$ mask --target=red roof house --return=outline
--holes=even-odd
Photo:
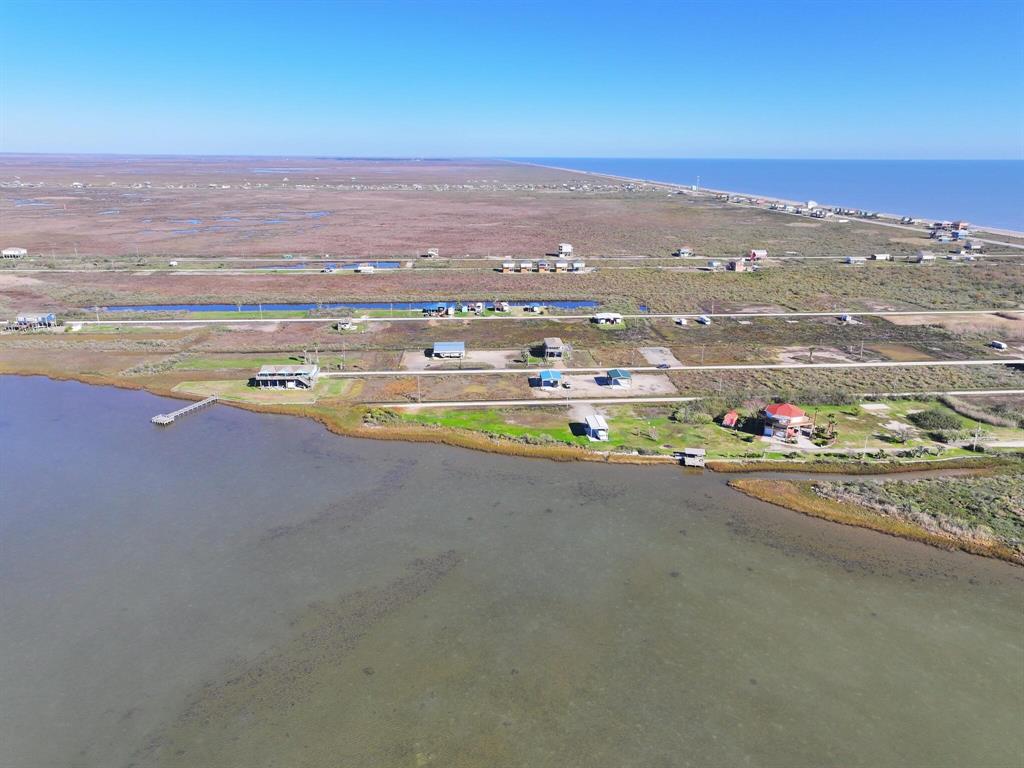
[[[778,403],[767,406],[764,410],[764,435],[771,437],[783,432],[788,438],[811,422],[805,411],[789,403]]]
[[[765,415],[774,420],[789,420],[802,418],[806,418],[806,412],[799,408],[789,403],[776,403],[768,406],[764,409]]]
[[[722,426],[731,428],[735,427],[738,421],[739,415],[737,411],[731,410],[724,415],[722,419]]]

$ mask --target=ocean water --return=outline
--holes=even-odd
[[[534,768],[762,766],[766,768],[1019,766],[1024,756],[1024,570],[809,518],[739,495],[719,475],[686,474],[678,468],[539,461],[426,445],[340,438],[312,421],[214,406],[159,428],[148,419],[181,403],[139,392],[27,377],[0,377],[0,629],[0,764],[5,768],[270,768],[407,768],[411,766]]]
[[[1024,160],[912,160],[904,161],[868,160],[675,159],[584,158],[514,158],[518,161],[686,185],[698,184],[705,188],[767,196],[892,213],[945,220],[965,219],[974,224],[1024,231]]]

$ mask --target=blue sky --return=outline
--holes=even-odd
[[[925,158],[1024,158],[1024,2],[958,2],[573,3],[323,2],[193,3],[7,2],[0,4],[4,44],[0,69],[0,146],[4,151],[164,153],[516,156]]]

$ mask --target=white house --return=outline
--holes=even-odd
[[[254,386],[262,388],[283,388],[287,389],[302,388],[311,388],[315,383],[320,371],[319,366],[310,364],[301,365],[263,365],[251,382]]]
[[[560,243],[558,247],[558,252],[557,252],[559,256],[571,256],[573,252],[573,246],[568,243]]]
[[[623,317],[621,314],[612,312],[601,312],[592,316],[591,321],[597,324],[623,324]]]
[[[28,253],[27,249],[19,247],[10,247],[2,249],[2,258],[7,259],[13,259],[25,257]]]

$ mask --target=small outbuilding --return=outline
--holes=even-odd
[[[518,267],[518,272],[532,272],[533,268],[533,265],[531,261],[520,261]]]
[[[543,369],[539,375],[539,380],[541,387],[549,386],[552,387],[557,387],[560,383],[562,379],[562,372],[555,369]]]
[[[461,341],[443,341],[441,342],[435,342],[432,349],[432,356],[438,358],[460,359],[465,357],[465,342]]]
[[[765,249],[751,249],[748,254],[748,258],[751,260],[759,260],[767,258],[769,252]]]
[[[632,381],[632,373],[627,370],[619,368],[615,368],[607,371],[607,381],[610,386],[626,388],[631,387]]]
[[[609,428],[607,422],[603,416],[595,414],[589,415],[585,418],[585,425],[586,435],[593,441],[607,441],[609,438]]]
[[[583,261],[573,261],[571,267],[571,272],[581,272],[585,271],[586,267],[586,263]]]
[[[512,273],[515,269],[515,262],[511,261],[504,261],[501,266],[501,273]]]
[[[544,356],[549,359],[554,358],[560,359],[564,357],[565,351],[565,346],[561,339],[557,337],[548,337],[543,340],[544,352]]]
[[[892,258],[891,254],[885,253],[875,253],[871,255],[871,260],[880,261],[892,261]]]
[[[684,448],[681,454],[681,461],[684,466],[693,467],[698,467],[702,468],[705,466],[706,450],[702,448]]]
[[[727,266],[727,271],[740,272],[745,272],[747,269],[747,264],[745,260],[731,260]]]
[[[262,388],[282,388],[286,389],[311,388],[314,384],[320,372],[319,366],[314,364],[304,364],[302,365],[266,365],[261,367],[251,383],[255,386]]]
[[[560,260],[555,262],[554,271],[558,273],[567,273],[570,269],[570,264],[568,261]]]

